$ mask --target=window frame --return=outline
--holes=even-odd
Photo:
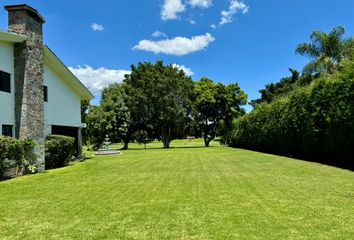
[[[48,86],[43,85],[43,98],[44,102],[48,102]]]
[[[1,132],[3,136],[13,137],[14,136],[14,132],[13,125],[5,124],[3,124],[2,127],[2,132]],[[7,131],[4,130],[6,129]]]
[[[7,72],[3,71],[0,70],[0,92],[10,93],[10,95],[12,91],[11,86],[11,74]],[[5,82],[3,81],[8,80],[8,82]],[[5,78],[6,76],[7,78],[7,79]]]

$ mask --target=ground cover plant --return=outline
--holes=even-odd
[[[354,173],[349,171],[314,163],[298,161],[288,158],[220,146],[213,141],[210,148],[203,148],[203,140],[183,141],[173,141],[169,150],[161,149],[161,143],[148,144],[145,151],[143,145],[131,144],[131,150],[123,151],[123,155],[108,157],[93,157],[88,161],[63,168],[49,171],[43,174],[22,177],[0,183],[0,239],[208,239],[354,239]]]

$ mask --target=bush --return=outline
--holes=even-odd
[[[68,165],[74,153],[75,149],[74,142],[75,144],[75,139],[71,137],[64,136],[58,135],[51,135],[47,137],[45,144],[45,163],[46,169],[50,169],[63,167]]]
[[[35,159],[33,151],[35,144],[30,140],[20,140],[10,137],[0,136],[0,179],[4,179],[7,172],[11,169],[15,167],[23,168],[30,167],[33,169],[32,165],[35,163]]]
[[[232,146],[245,148],[272,153],[296,157],[300,158],[348,168],[354,168],[354,62],[346,64],[339,74],[328,76],[324,76],[308,87],[298,89],[287,96],[279,99],[270,104],[259,104],[254,111],[240,119],[234,121],[232,137]]]

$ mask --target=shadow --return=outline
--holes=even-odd
[[[258,153],[266,154],[274,156],[277,156],[289,158],[293,160],[298,161],[309,162],[314,163],[325,166],[333,167],[354,172],[354,165],[346,165],[342,164],[330,163],[316,159],[302,158],[298,156],[290,154],[277,153],[270,151],[256,149],[241,147],[230,147],[236,149],[240,149]]]
[[[206,148],[204,149],[213,148],[217,147],[215,146],[211,146],[207,147],[203,146],[177,146],[168,148],[158,147],[150,147],[145,149],[143,148],[136,148],[120,149],[120,151],[136,151],[153,150],[164,150],[181,149],[199,149]]]

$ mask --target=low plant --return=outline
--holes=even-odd
[[[0,136],[0,179],[6,178],[8,171],[14,168],[17,168],[15,175],[20,175],[20,169],[27,170],[31,172],[35,172],[36,170],[34,163],[35,163],[35,157],[33,151],[35,145],[33,141],[29,140],[21,140],[9,137]]]
[[[69,165],[70,162],[75,150],[74,146],[75,140],[74,138],[60,135],[50,135],[46,138],[45,147],[45,165],[46,169],[50,169],[63,167]]]

